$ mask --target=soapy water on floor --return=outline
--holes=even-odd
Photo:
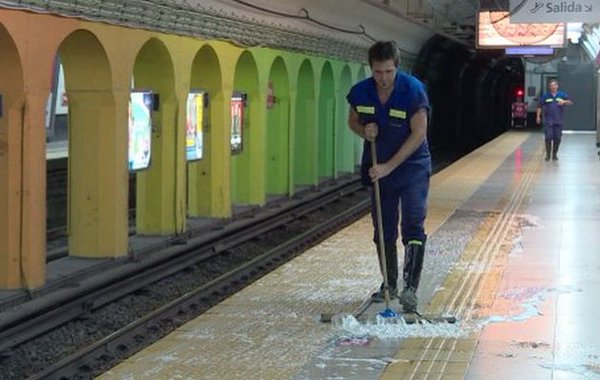
[[[512,315],[489,315],[482,318],[469,318],[461,320],[460,316],[455,323],[451,323],[440,321],[435,321],[431,323],[426,320],[421,319],[416,323],[410,323],[401,316],[397,317],[387,318],[377,315],[375,319],[364,321],[356,319],[352,314],[341,314],[332,316],[333,333],[340,340],[365,337],[383,339],[428,338],[464,338],[474,332],[482,330],[486,325],[494,323],[501,323],[522,322],[540,315],[539,306],[545,301],[548,294],[557,293],[566,293],[580,291],[576,288],[563,287],[548,289],[539,288],[522,290],[523,292],[520,297],[520,312]],[[502,297],[514,298],[514,293],[499,295]]]
[[[378,315],[373,321],[359,321],[353,315],[347,314],[338,315],[333,317],[332,322],[334,329],[333,334],[337,337],[338,342],[353,338],[377,338],[382,340],[387,339],[424,338],[461,338],[465,337],[472,331],[473,327],[459,321],[455,323],[441,322],[435,322],[431,323],[422,319],[417,323],[409,323],[401,317],[385,318]]]

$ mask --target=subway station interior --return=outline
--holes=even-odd
[[[0,379],[471,379],[600,379],[600,338],[596,297],[600,286],[600,4],[595,0],[127,0],[0,1]],[[416,313],[407,310],[393,293],[380,304],[370,297],[383,282],[371,211],[374,188],[361,182],[361,161],[369,143],[350,129],[352,109],[349,94],[355,84],[373,80],[369,49],[376,41],[393,41],[400,57],[397,70],[419,80],[428,99],[426,135],[432,166],[424,227],[427,237]],[[553,83],[567,101],[561,135],[549,146],[545,107]],[[408,261],[408,243],[398,240],[398,261]],[[388,321],[380,317],[392,309],[396,315]]]

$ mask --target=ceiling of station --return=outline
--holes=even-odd
[[[408,15],[419,17],[421,12],[424,17],[442,17],[448,21],[460,23],[465,22],[473,22],[477,10],[479,6],[478,0],[388,0],[383,2],[399,9],[405,10]]]
[[[20,0],[16,1],[0,1],[0,7],[6,7],[58,14],[68,17],[82,17],[88,19],[215,39],[224,39],[243,46],[264,46],[308,52],[354,60],[364,60],[366,49],[376,40],[394,40],[404,57],[416,57],[424,44],[437,32],[471,47],[475,46],[475,23],[478,4],[491,1],[495,3],[509,0],[129,0],[125,2],[118,0],[97,1],[93,0],[60,0],[56,1]]]
[[[406,15],[426,23],[432,26],[436,32],[447,34],[460,40],[471,46],[474,45],[476,19],[476,15],[479,8],[479,0],[388,0],[383,2],[406,13]]]
[[[422,43],[435,33],[442,33],[463,42],[467,45],[474,46],[476,14],[480,0],[299,0],[182,0],[187,4],[197,7],[210,8],[255,20],[272,24],[281,24],[297,29],[322,33],[358,43],[370,44],[372,40],[389,39],[395,40],[407,51],[418,51]],[[364,35],[341,32],[340,30],[360,32],[364,30]]]
[[[419,51],[422,44],[430,38],[435,32],[430,26],[418,20],[408,17],[402,12],[388,5],[383,4],[381,0],[264,0],[185,0],[192,6],[216,10],[223,13],[270,25],[280,25],[287,29],[300,31],[316,35],[322,35],[342,41],[369,47],[375,40],[395,40],[403,51],[415,54]]]

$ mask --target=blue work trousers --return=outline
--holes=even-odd
[[[545,124],[544,126],[545,138],[547,140],[559,140],[561,139],[562,131],[562,124]]]
[[[393,183],[388,183],[380,186],[382,218],[384,237],[385,243],[396,243],[398,236],[398,228],[400,213],[401,209],[401,227],[402,241],[404,245],[413,240],[425,241],[426,237],[424,229],[424,224],[427,208],[427,198],[428,194],[430,177],[429,173],[425,173],[399,186]],[[371,196],[372,207],[371,212],[374,228],[374,242],[378,243],[377,217],[376,212],[374,187],[372,187]]]

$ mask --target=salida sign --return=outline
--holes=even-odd
[[[600,3],[596,0],[510,0],[510,23],[534,23],[557,22],[597,22],[600,18]]]

